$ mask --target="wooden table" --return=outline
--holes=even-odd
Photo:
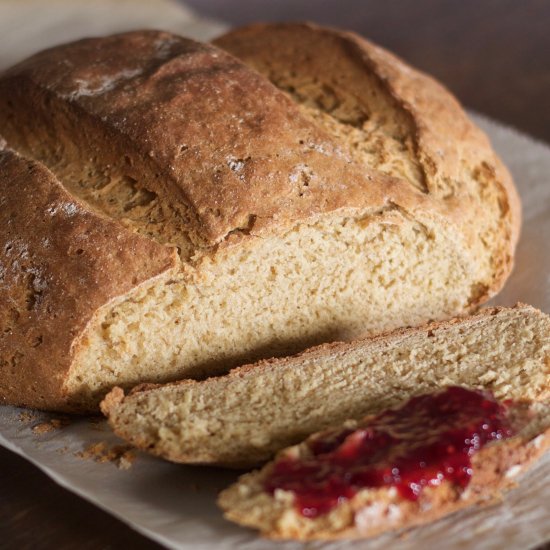
[[[465,105],[550,143],[550,0],[316,0],[270,0],[190,0],[190,4],[203,13],[237,25],[256,20],[309,20],[355,30],[391,49],[416,66],[434,75],[447,85]],[[160,548],[107,514],[59,487],[27,462],[0,447],[0,549],[68,549]]]

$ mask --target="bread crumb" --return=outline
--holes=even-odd
[[[133,464],[136,458],[136,453],[132,446],[128,445],[115,445],[109,448],[106,442],[100,442],[90,445],[83,450],[74,454],[79,458],[86,459],[91,459],[99,463],[115,463],[118,468],[124,470],[128,470]]]
[[[22,411],[19,415],[19,421],[23,423],[29,423],[35,421],[37,418],[37,414],[33,411]]]
[[[92,444],[87,447],[82,451],[75,453],[75,457],[76,456],[83,459],[89,459],[91,458],[96,459],[104,453],[107,446],[103,441],[98,443]]]
[[[136,458],[135,451],[127,450],[122,455],[119,459],[117,466],[120,469],[127,470],[131,468]]]
[[[33,433],[37,434],[41,434],[50,432],[54,430],[55,429],[50,423],[46,422],[47,423],[42,423],[35,425],[32,429]]]
[[[46,422],[42,422],[32,427],[32,433],[39,435],[51,432],[63,428],[69,424],[69,418],[54,418]]]

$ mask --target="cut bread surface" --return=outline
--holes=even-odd
[[[127,389],[141,382],[164,382],[187,377],[205,378],[258,359],[291,354],[322,342],[353,338],[466,313],[500,289],[511,268],[519,221],[519,204],[510,179],[488,143],[446,91],[390,56],[373,63],[346,56],[342,43],[363,52],[365,59],[381,51],[349,34],[292,24],[287,29],[293,40],[302,35],[311,63],[299,74],[285,47],[273,65],[270,53],[273,29],[264,28],[265,42],[256,55],[274,68],[270,80],[220,49],[161,32],[136,32],[76,42],[40,53],[4,73],[0,79],[0,125],[9,147],[21,154],[0,177],[6,231],[0,237],[0,263],[6,267],[0,301],[9,311],[2,323],[0,399],[5,403],[90,412],[115,384]],[[46,183],[42,195],[22,201],[14,173]],[[343,74],[326,75],[312,45],[318,43],[327,59],[342,58]],[[410,78],[430,98],[407,110],[409,93],[402,83]],[[39,269],[45,279],[57,281],[35,292],[21,272],[23,262],[31,274]],[[70,338],[64,337],[64,309],[73,303],[95,305],[75,308]],[[70,262],[76,251],[81,261],[64,282],[53,266]],[[152,252],[169,258],[163,268],[144,278]],[[134,241],[132,269],[126,269],[118,242]],[[24,292],[34,292],[29,308],[15,311],[8,305]],[[102,239],[103,253],[98,255],[99,235],[106,235],[114,223],[119,229],[121,241]],[[30,326],[42,353],[25,351]],[[234,36],[247,42],[247,30],[219,42],[229,50]],[[460,159],[447,144],[461,142]],[[34,225],[42,228],[41,240],[32,235]],[[77,205],[66,218],[63,204]],[[36,380],[31,389],[21,372]],[[113,284],[98,289],[105,276]],[[51,201],[61,188],[63,200]],[[20,202],[27,210],[15,216]],[[59,227],[66,238],[54,238]],[[90,219],[94,232],[83,226]],[[30,167],[43,164],[43,173]]]
[[[311,225],[302,225],[280,236],[261,238],[205,262],[189,273],[182,271],[130,294],[113,306],[109,305],[98,312],[96,321],[83,335],[71,370],[65,384],[66,390],[78,400],[95,401],[116,384],[130,387],[144,380],[151,382],[188,377],[204,378],[256,359],[289,355],[322,342],[350,339],[364,333],[373,334],[434,319],[448,318],[457,309],[466,308],[465,298],[470,291],[465,267],[441,234],[430,236],[424,227],[393,211],[360,219],[320,220]],[[402,255],[402,250],[413,247],[415,256]],[[441,270],[432,270],[432,264],[437,258]]]
[[[319,346],[294,357],[263,362],[235,369],[228,375],[201,381],[187,381],[161,386],[138,388],[125,397],[121,389],[114,389],[101,405],[116,433],[136,446],[175,462],[217,464],[239,467],[253,465],[266,460],[283,447],[299,442],[313,432],[390,407],[409,397],[450,385],[490,389],[497,398],[543,400],[549,393],[550,359],[550,318],[531,306],[519,305],[514,308],[489,309],[470,317],[346,343]]]
[[[296,506],[294,492],[277,489],[273,494],[266,492],[264,485],[277,460],[293,460],[307,458],[312,454],[307,442],[281,451],[274,462],[270,462],[261,470],[243,475],[234,485],[221,492],[218,502],[226,518],[239,524],[257,529],[266,537],[278,539],[321,540],[348,538],[368,538],[390,530],[404,529],[430,522],[469,506],[492,504],[502,498],[502,493],[515,485],[519,475],[533,465],[550,446],[550,399],[542,402],[522,402],[511,406],[510,411],[518,433],[514,437],[489,443],[471,456],[471,478],[464,489],[445,479],[439,485],[423,487],[416,501],[403,498],[394,487],[369,488],[361,489],[349,499],[343,499],[327,513],[312,518],[303,516]],[[352,429],[370,424],[368,418],[361,422],[347,422],[346,427]],[[322,432],[313,437],[323,437]]]

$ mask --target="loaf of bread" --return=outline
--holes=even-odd
[[[443,319],[471,310],[498,291],[511,270],[520,221],[519,204],[511,179],[485,138],[444,88],[383,50],[354,35],[308,25],[257,26],[232,33],[216,42],[222,49],[161,32],[143,31],[80,41],[41,52],[0,75],[0,132],[7,142],[0,157],[0,402],[55,410],[86,411],[97,409],[98,401],[113,387],[219,374],[247,361],[293,353],[309,345]]]
[[[484,435],[482,426],[476,436],[479,441],[463,440],[464,449],[446,449],[442,446],[447,437],[460,433],[460,425],[452,424],[450,430],[428,418],[420,425],[414,423],[423,418],[403,419],[391,411],[385,412],[385,418],[393,416],[416,430],[416,440],[398,433],[397,440],[413,448],[379,447],[368,454],[362,453],[370,448],[368,438],[389,439],[383,423],[375,417],[368,417],[359,422],[349,422],[341,429],[318,434],[300,445],[286,449],[260,471],[244,474],[239,481],[221,493],[218,501],[227,519],[260,530],[263,535],[272,538],[309,540],[314,539],[367,538],[387,531],[407,528],[432,521],[468,506],[493,504],[502,498],[502,492],[514,486],[519,475],[532,465],[550,446],[550,401],[540,402],[518,402],[505,406],[502,420],[506,430]],[[459,403],[445,405],[444,421],[467,421],[466,416],[452,407]],[[460,388],[453,388],[444,393],[419,397],[421,404],[465,392]],[[408,457],[422,457],[426,462],[408,462]],[[486,418],[493,426],[497,423],[492,413]],[[391,470],[387,474],[382,460],[388,460]],[[492,401],[486,398],[483,407],[491,407]],[[342,440],[337,447],[333,442],[339,435]],[[409,402],[405,412],[415,412]],[[465,402],[466,415],[473,409]],[[468,464],[462,470],[451,465]],[[390,424],[391,428],[399,430],[398,423]],[[392,459],[400,466],[392,468]],[[336,496],[347,492],[347,496]]]
[[[336,343],[319,346],[294,357],[266,361],[235,369],[227,375],[200,381],[184,381],[167,385],[139,387],[126,396],[121,388],[114,389],[101,404],[115,433],[135,446],[174,462],[214,464],[239,467],[255,465],[270,458],[280,449],[301,441],[314,432],[391,407],[410,397],[451,385],[488,389],[498,398],[538,402],[550,397],[550,317],[529,306],[519,305],[514,308],[487,309],[474,316],[412,329],[406,329],[349,343]]]

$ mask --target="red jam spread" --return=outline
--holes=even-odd
[[[281,457],[275,464],[264,485],[265,490],[271,494],[280,489],[293,492],[297,508],[304,517],[316,517],[326,513],[345,500],[351,498],[360,490],[366,488],[395,487],[402,498],[415,501],[425,486],[437,486],[445,479],[462,489],[467,486],[472,475],[471,456],[489,442],[513,436],[513,431],[507,418],[507,406],[496,401],[490,393],[471,390],[460,387],[450,387],[442,392],[414,397],[398,409],[389,410],[369,419],[368,425],[357,428],[328,432],[307,442],[312,456],[305,458]]]

